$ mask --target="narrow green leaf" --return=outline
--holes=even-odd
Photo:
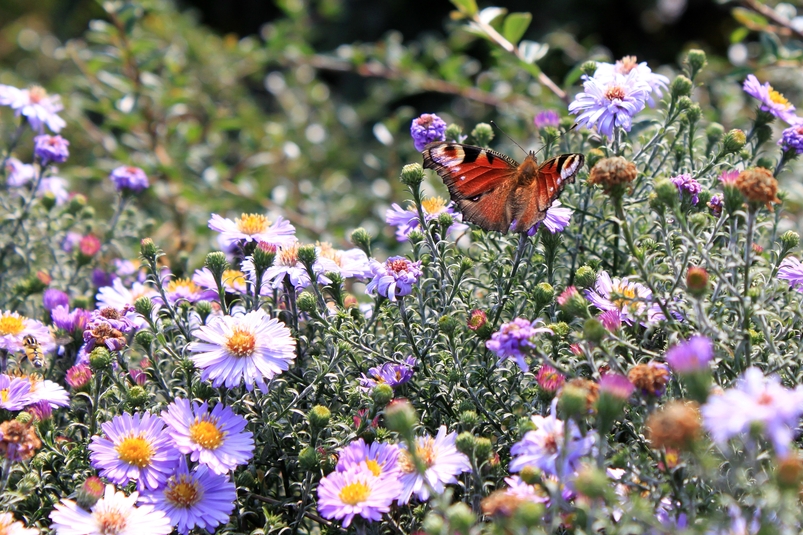
[[[530,24],[533,16],[529,13],[511,13],[506,17],[504,21],[502,33],[505,38],[512,43],[515,44],[522,38]]]
[[[743,26],[740,26],[733,31],[730,36],[730,40],[731,44],[739,43],[745,39],[749,35],[750,31],[749,29]]]
[[[463,14],[468,17],[472,17],[478,13],[478,7],[475,0],[451,0],[451,1],[459,11]]]

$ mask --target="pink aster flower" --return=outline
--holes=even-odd
[[[23,523],[19,521],[15,521],[12,513],[0,513],[0,534],[7,535],[40,535],[40,530],[38,529],[26,528]]]
[[[224,474],[249,461],[253,455],[254,444],[252,432],[244,430],[248,422],[228,407],[218,403],[210,413],[207,403],[192,403],[182,398],[177,398],[162,413],[162,418],[170,430],[177,449],[184,454],[189,454],[192,461],[201,463],[209,467],[214,473]]]
[[[560,118],[558,114],[555,110],[547,109],[549,110],[544,110],[536,114],[534,118],[534,126],[539,129],[547,127],[551,127],[555,128],[559,126]]]
[[[679,343],[668,350],[665,358],[670,367],[677,373],[684,374],[695,372],[700,370],[709,369],[709,362],[713,357],[714,352],[711,340],[704,336],[698,335],[694,335],[687,341]]]
[[[723,170],[718,179],[724,186],[734,186],[737,179],[741,172],[737,169]]]
[[[272,223],[266,216],[259,214],[247,214],[243,213],[240,217],[233,220],[213,214],[208,223],[209,228],[220,233],[220,237],[225,247],[231,247],[242,241],[248,242],[253,241],[261,241],[276,245],[289,245],[296,241],[294,226],[280,216]]]
[[[539,369],[536,375],[536,382],[541,388],[547,392],[554,393],[558,391],[565,383],[566,377],[551,366],[544,364]]]
[[[407,241],[410,233],[414,230],[422,230],[416,206],[412,205],[405,210],[399,205],[395,203],[386,212],[386,222],[390,225],[397,227],[396,236],[398,241]],[[462,223],[462,215],[454,209],[454,205],[440,197],[432,197],[422,201],[421,206],[426,222],[436,219],[443,213],[451,215],[454,221],[446,232],[457,233],[464,231],[469,227]]]
[[[579,93],[569,107],[569,113],[578,115],[577,123],[588,128],[596,128],[600,134],[611,136],[616,126],[626,131],[630,131],[632,124],[632,117],[644,109],[647,100],[653,89],[640,78],[636,71],[631,71],[628,75],[614,74],[610,79],[602,81],[592,77],[584,81],[584,92]]]
[[[194,353],[190,358],[202,371],[202,380],[211,380],[215,388],[224,385],[228,388],[234,388],[244,382],[247,390],[251,392],[255,383],[263,393],[267,393],[268,389],[267,381],[289,368],[290,363],[295,357],[296,343],[289,329],[277,320],[268,316],[262,308],[240,316],[223,316],[212,319],[208,324],[193,331],[192,335],[202,341],[189,343],[188,350]]]
[[[161,418],[145,413],[132,415],[126,412],[101,425],[104,437],[95,435],[88,447],[92,466],[100,471],[100,475],[117,484],[124,485],[135,480],[140,491],[147,488],[155,489],[163,485],[174,471],[179,457],[179,452],[174,448],[171,436],[165,432],[165,427]]]
[[[401,256],[390,257],[385,263],[380,263],[375,260],[371,263],[373,278],[366,287],[366,293],[371,294],[375,292],[379,295],[387,298],[391,301],[396,301],[398,297],[402,297],[410,294],[422,273],[420,261],[413,262]]]
[[[346,471],[334,471],[322,479],[318,486],[318,499],[317,506],[319,514],[324,518],[341,520],[343,527],[348,527],[356,515],[370,521],[381,521],[383,513],[389,512],[393,501],[399,494],[401,487],[398,479],[378,477],[364,464],[350,466]]]
[[[517,318],[512,321],[503,324],[497,332],[493,333],[491,339],[486,342],[486,348],[495,353],[499,359],[498,364],[509,358],[514,358],[518,366],[525,372],[529,372],[529,366],[525,357],[534,346],[533,339],[537,334],[546,333],[553,334],[549,328],[536,327],[542,320],[529,321],[523,318]]]
[[[57,115],[64,108],[58,95],[50,96],[42,87],[34,86],[27,89],[20,89],[5,85],[0,85],[0,105],[11,107],[15,112],[15,116],[25,116],[34,131],[42,133],[46,125],[53,132],[58,133],[66,124],[64,120]]]
[[[50,352],[55,349],[55,342],[48,328],[40,322],[23,316],[16,312],[5,311],[0,314],[0,348],[12,353],[23,351],[23,341],[26,336],[32,336],[42,345],[42,350],[46,353]]]
[[[51,527],[57,535],[169,535],[173,530],[170,519],[161,511],[156,511],[151,505],[135,506],[139,495],[136,491],[127,497],[121,492],[116,492],[113,484],[107,484],[103,497],[94,504],[88,512],[72,500],[64,499],[56,505],[50,515]]]
[[[6,182],[9,187],[19,187],[31,181],[35,175],[35,171],[33,165],[23,163],[19,160],[10,156],[6,161],[5,167],[6,177]]]
[[[416,455],[424,464],[426,468],[425,473],[421,474],[417,471],[411,456],[402,443],[403,450],[399,458],[399,462],[402,474],[400,479],[402,486],[398,500],[399,504],[407,504],[414,493],[422,501],[427,501],[430,496],[430,488],[440,495],[445,489],[445,485],[457,482],[457,475],[471,470],[470,462],[467,456],[457,450],[455,445],[457,432],[447,433],[447,426],[441,426],[434,438],[429,435],[416,438]]]
[[[798,118],[795,113],[795,108],[782,94],[777,91],[768,83],[761,84],[755,76],[751,74],[747,76],[743,86],[744,91],[761,102],[760,109],[766,111],[790,124],[794,124],[798,122]]]

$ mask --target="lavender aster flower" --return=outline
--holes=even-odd
[[[696,205],[699,200],[698,194],[702,191],[701,185],[689,174],[682,174],[671,178],[672,183],[678,188],[681,199],[684,193],[688,194],[691,198],[691,204]]]
[[[597,308],[602,311],[616,310],[620,313],[622,321],[628,324],[632,324],[637,316],[647,313],[649,321],[656,321],[664,317],[661,313],[650,306],[652,299],[652,292],[642,284],[630,281],[626,277],[621,279],[617,278],[613,279],[604,271],[600,271],[594,286],[584,291],[586,298]]]
[[[85,310],[77,308],[70,312],[67,306],[56,306],[51,312],[51,316],[55,327],[70,333],[78,332],[79,334],[82,333],[90,319],[91,313]]]
[[[557,112],[554,110],[548,109],[550,110],[544,110],[536,114],[534,118],[534,124],[536,128],[541,129],[547,127],[558,127],[560,122],[560,118]]]
[[[45,126],[57,134],[67,123],[56,114],[64,109],[58,95],[50,96],[41,86],[33,86],[27,89],[19,89],[12,86],[0,85],[0,105],[11,107],[15,112],[16,117],[22,116],[26,117],[33,130],[40,133],[44,131]]]
[[[753,74],[747,76],[743,86],[744,91],[761,102],[760,109],[766,111],[790,124],[795,124],[798,120],[795,111],[795,107],[780,93],[772,88],[768,82],[762,85]]]
[[[9,157],[6,161],[5,168],[7,185],[11,187],[19,187],[29,182],[35,175],[34,167],[30,164],[25,164],[13,157]]]
[[[717,217],[721,215],[723,207],[723,197],[718,194],[714,194],[711,198],[707,205],[713,215]]]
[[[471,465],[467,456],[457,450],[455,445],[457,432],[447,434],[447,426],[441,426],[435,438],[428,435],[416,438],[416,456],[424,462],[426,469],[423,475],[417,471],[412,459],[404,444],[400,445],[404,449],[399,458],[402,475],[400,479],[402,486],[397,503],[406,504],[414,493],[422,502],[428,500],[430,496],[430,487],[437,493],[443,493],[446,484],[455,483],[457,474],[471,470]],[[430,486],[424,484],[425,479]]]
[[[776,143],[781,147],[784,152],[794,152],[795,156],[803,153],[803,124],[797,124],[785,129],[782,134],[782,138]]]
[[[710,339],[704,336],[698,335],[692,337],[687,341],[679,344],[669,349],[666,354],[666,361],[675,372],[683,374],[693,372],[704,369],[708,369],[708,363],[713,357],[713,345]]]
[[[436,141],[441,141],[445,140],[445,133],[447,125],[441,118],[434,114],[423,114],[412,121],[410,132],[413,139],[415,147],[417,151],[423,151],[427,144]]]
[[[569,225],[574,210],[563,206],[560,201],[555,200],[550,208],[547,209],[546,216],[544,220],[536,224],[533,228],[528,231],[528,235],[532,236],[536,233],[542,224],[553,234],[563,231]]]
[[[12,377],[4,374],[0,374],[0,408],[10,411],[16,411],[20,410],[29,404],[31,384],[28,380],[17,377]]]
[[[575,99],[569,106],[569,113],[578,115],[577,124],[591,128],[596,127],[600,134],[611,136],[616,126],[630,132],[632,124],[632,117],[643,109],[651,91],[650,86],[639,78],[636,70],[625,76],[616,73],[610,80],[603,82],[594,78],[589,78],[584,84],[584,92],[578,94]]]
[[[282,247],[277,250],[273,265],[266,270],[263,275],[263,287],[261,291],[267,292],[269,288],[281,288],[287,279],[296,291],[306,287],[311,283],[309,274],[298,256],[300,244],[296,242]],[[323,273],[330,272],[339,272],[339,266],[332,261],[322,256],[320,246],[316,250],[316,260],[311,267],[319,284],[327,284],[331,282]]]
[[[370,446],[365,444],[364,440],[360,438],[352,442],[338,453],[337,471],[344,472],[357,465],[365,465],[376,477],[397,479],[400,475],[400,468],[397,461],[401,450],[397,445],[377,442],[373,442]]]
[[[219,404],[210,412],[206,401],[202,404],[192,403],[185,399],[176,398],[162,414],[162,418],[170,430],[177,449],[184,454],[190,454],[192,462],[199,462],[207,466],[216,474],[224,474],[242,464],[246,464],[253,455],[254,442],[252,433],[244,430],[247,424],[246,420],[232,411],[229,407]]]
[[[318,486],[318,501],[317,506],[319,514],[325,518],[342,520],[343,527],[348,527],[356,515],[370,521],[381,521],[383,513],[389,512],[391,504],[399,494],[401,488],[398,478],[380,478],[375,476],[367,466],[361,464],[349,467],[346,471],[334,471],[322,479]]]
[[[381,366],[370,368],[368,371],[369,376],[363,376],[360,380],[362,388],[371,389],[378,384],[387,384],[394,388],[408,382],[413,376],[416,360],[413,356],[408,356],[405,363],[386,362]]]
[[[149,184],[148,177],[142,169],[132,166],[121,166],[114,169],[108,177],[114,183],[117,190],[123,192],[127,192],[138,193],[148,188]]]
[[[371,294],[375,292],[381,296],[386,297],[392,301],[396,301],[398,297],[402,297],[410,294],[419,277],[423,274],[420,261],[413,262],[402,256],[390,257],[385,263],[380,263],[374,260],[371,264],[373,278],[366,287],[366,293]]]
[[[249,214],[243,213],[240,217],[233,220],[213,214],[208,223],[209,228],[220,233],[220,242],[225,247],[230,248],[243,241],[248,242],[252,241],[269,243],[275,245],[288,246],[293,244],[296,240],[294,227],[281,217],[277,217],[276,222],[271,222],[266,216],[259,214]]]
[[[778,279],[789,281],[790,287],[803,294],[803,265],[796,257],[786,257],[780,264],[777,275]]]
[[[64,292],[58,289],[48,288],[43,293],[43,306],[48,311],[52,311],[58,306],[62,306],[67,307],[69,304],[69,296]]]
[[[649,86],[650,92],[646,102],[652,107],[656,106],[653,97],[653,93],[659,100],[663,96],[662,92],[667,90],[669,79],[665,76],[658,74],[652,72],[645,62],[638,63],[636,56],[625,56],[614,64],[602,62],[597,62],[597,68],[593,77],[601,82],[608,82],[618,75],[626,76],[634,73],[636,78]]]
[[[142,490],[147,488],[156,489],[163,485],[173,472],[178,461],[179,453],[173,446],[171,436],[166,432],[162,419],[149,413],[135,414],[124,413],[101,425],[105,437],[95,435],[88,447],[92,466],[100,471],[100,475],[119,485],[124,485],[136,479],[138,489]]]
[[[525,372],[529,372],[529,366],[525,359],[525,353],[535,346],[532,340],[536,334],[543,333],[553,334],[551,330],[547,328],[536,327],[541,320],[531,322],[523,318],[517,318],[512,321],[503,324],[497,332],[493,333],[491,339],[486,342],[486,347],[497,355],[500,363],[510,357],[514,358],[518,366]]]
[[[415,206],[413,205],[406,210],[397,204],[393,203],[386,213],[386,222],[390,225],[397,226],[396,236],[398,241],[406,241],[410,233],[414,230],[420,230],[421,227],[418,214]],[[442,197],[433,197],[422,201],[421,207],[427,222],[437,218],[443,213],[447,213],[453,217],[454,223],[449,227],[448,232],[453,233],[462,232],[469,227],[462,223],[462,214],[455,211],[452,203],[447,203]]]
[[[29,376],[23,376],[23,379],[28,381],[31,385],[28,397],[30,403],[46,402],[53,408],[69,406],[70,402],[69,395],[65,389],[57,383],[49,380],[44,380],[38,375],[34,374]]]
[[[66,161],[69,155],[69,149],[68,151],[69,142],[65,139],[58,135],[54,136],[44,134],[34,137],[34,155],[41,160],[42,165],[46,165],[50,163],[62,163]]]
[[[37,197],[42,197],[46,194],[51,193],[55,199],[56,205],[60,206],[67,202],[70,197],[70,193],[67,188],[67,180],[61,177],[55,176],[48,176],[42,178],[36,193]]]
[[[55,343],[49,329],[45,325],[38,321],[22,316],[16,312],[11,312],[8,311],[0,313],[0,348],[10,352],[18,352],[23,350],[23,343],[26,336],[30,335],[37,339],[41,345],[44,352],[51,352],[55,347]]]

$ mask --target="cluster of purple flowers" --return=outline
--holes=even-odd
[[[434,114],[423,114],[412,121],[410,133],[413,138],[415,147],[418,152],[423,151],[427,144],[436,141],[442,141],[445,139],[446,123],[441,118]]]
[[[53,381],[41,379],[38,375],[12,376],[0,373],[0,408],[11,411],[29,410],[33,407],[39,407],[47,413],[42,416],[49,417],[50,413],[47,408],[54,409],[60,407],[66,407],[70,405],[70,398],[65,389]]]
[[[690,198],[691,204],[695,205],[700,201],[698,196],[702,189],[702,185],[689,174],[682,174],[671,178],[671,181],[678,189],[681,199],[683,198],[685,193]]]
[[[544,333],[553,334],[550,329],[543,327],[537,327],[541,320],[530,321],[523,318],[515,318],[514,320],[503,324],[497,332],[493,333],[491,339],[486,342],[486,347],[497,355],[500,363],[508,358],[514,358],[518,366],[525,372],[529,371],[529,365],[525,358],[531,349],[536,348],[533,339],[538,334]]]
[[[421,269],[421,261],[413,262],[402,256],[395,256],[382,263],[375,260],[371,261],[371,267],[373,278],[366,287],[366,292],[370,294],[375,293],[392,301],[410,294],[414,286],[423,273]]]
[[[380,384],[386,384],[394,388],[406,383],[413,377],[415,366],[417,362],[414,357],[408,356],[403,363],[387,362],[380,366],[375,367],[368,369],[368,376],[363,375],[360,379],[361,386],[366,389],[371,389]]]
[[[254,445],[252,433],[244,430],[248,422],[220,403],[210,411],[206,403],[200,404],[179,398],[169,405],[160,417],[148,413],[122,414],[102,424],[103,436],[95,435],[89,446],[91,464],[101,475],[116,485],[125,485],[135,480],[139,494],[137,501],[165,514],[182,535],[196,527],[210,529],[227,522],[234,508],[237,492],[228,472],[252,459]],[[197,463],[191,470],[185,455],[189,455],[191,463]]]

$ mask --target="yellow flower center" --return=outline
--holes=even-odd
[[[373,460],[366,460],[366,464],[369,470],[377,477],[381,476],[382,470],[382,466],[377,461],[372,459]]]
[[[31,86],[28,91],[29,93],[29,99],[31,103],[36,104],[43,100],[47,97],[47,93],[45,89],[40,86]]]
[[[355,505],[365,501],[370,494],[370,490],[369,486],[362,482],[358,481],[343,487],[339,493],[339,497],[342,502],[349,505]]]
[[[621,74],[626,75],[630,73],[638,64],[636,56],[626,56],[616,62],[616,71]]]
[[[435,463],[437,453],[434,447],[434,440],[432,437],[428,437],[421,443],[420,441],[416,446],[416,454],[424,463],[427,469]],[[415,471],[415,465],[409,452],[407,451],[402,451],[399,457],[399,464],[403,473],[411,473]]]
[[[24,328],[24,318],[21,316],[8,314],[0,317],[0,335],[16,335],[22,332]]]
[[[167,288],[167,292],[174,293],[182,289],[186,289],[189,293],[196,293],[201,291],[200,287],[196,285],[193,281],[187,278],[186,278],[169,281]]]
[[[191,440],[206,449],[213,450],[217,449],[223,443],[224,433],[219,429],[215,423],[208,420],[196,420],[196,422],[189,427],[189,432]]]
[[[93,513],[98,531],[101,535],[117,535],[124,532],[127,526],[127,518],[119,510],[106,510]]]
[[[250,331],[240,328],[235,328],[232,334],[228,339],[226,343],[226,348],[228,352],[237,357],[248,357],[252,355],[255,349],[256,343],[255,337]]]
[[[626,95],[624,88],[618,85],[610,85],[607,89],[605,93],[605,98],[609,100],[623,100]]]
[[[444,210],[446,205],[445,199],[438,197],[432,197],[421,202],[421,205],[424,212],[429,215],[437,214]]]
[[[320,250],[319,256],[331,260],[338,265],[342,267],[342,255],[341,251],[334,249],[332,245],[326,242],[318,242],[317,245]]]
[[[222,275],[222,281],[224,285],[234,286],[241,285],[245,285],[246,281],[244,273],[240,271],[236,270],[225,270]]]
[[[633,302],[636,297],[636,290],[631,286],[627,285],[617,284],[612,288],[611,295],[611,300],[616,307],[621,310],[634,304]]]
[[[295,244],[281,248],[278,253],[278,261],[280,265],[285,266],[294,266],[299,262],[298,255],[299,244],[295,243]]]
[[[3,389],[1,390],[0,391],[0,402],[4,403],[8,402],[9,396],[9,389]]]
[[[115,447],[116,452],[118,453],[119,459],[128,464],[136,466],[141,469],[150,465],[151,459],[154,455],[154,451],[150,443],[141,435],[132,436],[126,438]]]
[[[770,85],[769,96],[770,100],[775,104],[781,105],[785,108],[789,108],[790,104],[788,100],[779,92],[771,88]]]
[[[168,487],[165,492],[165,496],[169,502],[183,508],[188,508],[198,503],[203,495],[202,490],[198,484],[190,479],[185,475],[181,475],[178,481],[168,482]]]
[[[258,234],[266,231],[271,224],[271,223],[266,216],[258,214],[245,214],[245,213],[235,220],[236,225],[239,231],[245,234],[252,235]]]

